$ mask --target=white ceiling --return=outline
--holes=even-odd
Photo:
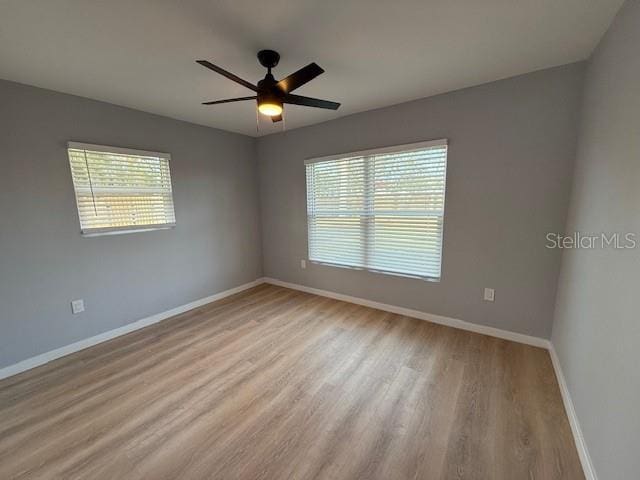
[[[286,105],[286,129],[312,124],[361,111],[368,110],[587,58],[607,28],[624,0],[179,0],[0,0],[0,78],[101,100],[183,120],[256,136],[255,104],[251,102],[204,107],[202,101],[250,95],[250,91],[196,64],[195,59],[207,59],[254,83],[266,73],[254,56],[259,49],[268,48],[278,50],[283,58],[273,74],[279,79],[314,60],[327,71],[295,93],[342,102],[338,112]],[[267,120],[260,123],[260,136],[283,128]]]

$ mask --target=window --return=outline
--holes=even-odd
[[[436,280],[440,279],[447,152],[447,140],[429,142],[308,160],[306,164],[309,259],[315,262],[420,278]]]
[[[169,165],[170,154],[68,142],[68,152],[82,234],[91,235],[148,230],[175,227],[175,219]]]

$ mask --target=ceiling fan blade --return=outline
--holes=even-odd
[[[227,103],[243,101],[249,100],[253,100],[257,98],[256,96],[250,96],[246,97],[243,97],[228,99],[219,100],[215,101],[203,102],[202,105],[211,105]]]
[[[325,100],[302,96],[290,94],[286,94],[283,99],[284,103],[327,109],[336,110],[340,107],[340,103]]]
[[[257,87],[249,82],[209,62],[205,60],[197,60],[196,62],[205,67],[228,78],[233,81],[242,85],[252,90],[257,92]]]
[[[315,63],[311,63],[278,82],[277,87],[284,92],[288,93],[296,89],[305,84],[324,72],[322,68]]]
[[[271,117],[273,123],[279,122],[282,121],[283,118],[281,114],[280,115],[274,116]]]

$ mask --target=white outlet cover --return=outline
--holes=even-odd
[[[307,263],[306,265],[306,260],[304,259],[303,258],[300,262],[301,269],[306,269]]]
[[[72,314],[77,314],[82,312],[85,310],[84,303],[82,299],[77,299],[79,300],[73,300],[71,303]]]
[[[484,291],[484,300],[486,301],[493,302],[495,299],[495,290],[492,288],[485,288]]]

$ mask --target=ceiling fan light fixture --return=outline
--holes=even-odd
[[[283,110],[282,103],[271,101],[266,101],[258,104],[258,109],[261,114],[271,117],[281,115]]]

